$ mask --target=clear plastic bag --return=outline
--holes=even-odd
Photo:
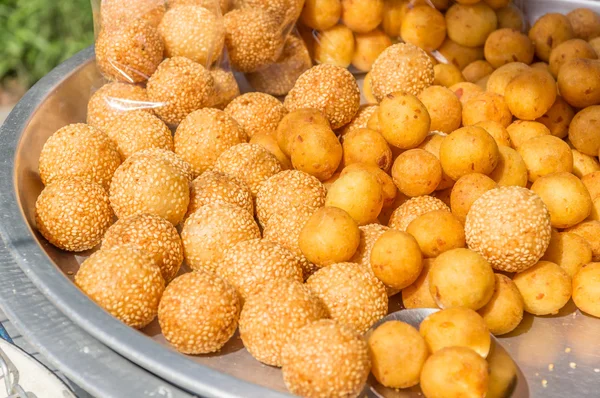
[[[225,46],[225,23],[222,12],[227,11],[230,5],[227,0],[93,0],[96,40],[96,65],[108,83],[93,95],[88,108],[88,123],[101,128],[111,121],[121,112],[131,110],[142,110],[155,114],[169,125],[178,125],[189,113],[204,107],[224,108],[230,100],[239,94],[239,88],[231,70]]]
[[[522,0],[496,0],[462,1],[460,7],[455,7],[451,0],[307,0],[299,21],[299,28],[312,51],[311,55],[316,63],[330,63],[349,68],[355,72],[368,72],[379,55],[388,47],[397,42],[408,42],[421,48],[431,55],[435,63],[454,64],[461,69],[467,64],[476,60],[483,60],[483,44],[489,32],[499,28],[508,27],[525,32],[526,25],[522,10]],[[452,29],[452,35],[447,30],[448,10],[461,20],[453,23],[464,29]],[[480,20],[481,32],[469,28],[470,24],[463,20],[467,14],[471,15],[469,22]],[[469,9],[462,13],[457,13],[457,8]],[[449,36],[463,42],[459,44]],[[456,30],[460,30],[460,34],[454,35]],[[489,28],[486,32],[486,24]],[[465,3],[476,3],[471,5]]]

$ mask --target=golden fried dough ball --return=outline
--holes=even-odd
[[[583,108],[600,104],[600,61],[581,58],[577,58],[566,62],[561,69],[557,79],[558,87],[562,97],[572,106],[576,108]]]
[[[576,274],[573,280],[573,300],[578,308],[582,311],[596,317],[600,317],[600,304],[598,290],[600,286],[600,263],[589,263]]]
[[[447,37],[443,44],[437,50],[440,55],[440,62],[445,63],[450,63],[456,66],[459,70],[463,70],[467,65],[477,60],[484,60],[484,50],[483,46],[479,47],[467,47],[459,44]]]
[[[530,121],[516,120],[506,128],[511,140],[512,147],[518,150],[524,143],[533,138],[538,137],[551,135],[550,130],[542,123]]]
[[[531,138],[520,146],[518,150],[524,161],[527,167],[529,181],[534,182],[539,178],[545,175],[554,173],[563,172],[571,173],[573,166],[573,157],[572,152],[567,143],[560,139],[551,135],[545,135],[539,137]]]
[[[584,109],[577,113],[573,119],[569,127],[569,140],[576,149],[584,154],[591,156],[598,156],[600,149],[600,138],[598,134],[598,129],[600,125],[600,106],[592,106]]]
[[[572,59],[580,58],[593,59],[598,59],[598,56],[593,47],[584,40],[580,39],[571,39],[560,44],[552,50],[550,57],[549,64],[550,70],[555,79],[558,77],[560,70],[565,63]]]
[[[527,270],[518,273],[514,276],[513,280],[523,297],[525,311],[534,315],[542,315],[557,314],[561,308],[565,306],[571,297],[572,289],[571,279],[565,270],[556,264],[548,261],[541,261]]]
[[[342,6],[342,13],[341,18],[343,23],[350,28],[353,32],[362,33],[368,32],[376,28],[381,23],[383,16],[384,0],[341,0]]]
[[[536,120],[536,121],[545,125],[549,129],[551,134],[560,138],[565,138],[568,134],[569,126],[575,114],[574,110],[561,96],[557,96],[555,101],[551,108],[543,115]]]
[[[434,191],[441,181],[442,175],[442,168],[440,162],[436,156],[425,150],[421,149],[412,149],[404,152],[395,159],[392,169],[392,175],[394,182],[401,193],[411,197],[427,195]]]
[[[577,8],[568,13],[567,17],[572,26],[574,32],[577,37],[587,41],[600,36],[600,15],[588,8]]]
[[[592,252],[590,244],[583,238],[573,233],[567,232],[558,232],[553,230],[549,246],[541,260],[552,262],[558,265],[565,270],[570,277],[574,277],[581,268],[592,261]]]
[[[376,177],[371,173],[365,170],[352,170],[340,176],[340,178],[332,184],[328,191],[325,202],[326,206],[330,206],[337,207],[344,210],[360,225],[365,225],[374,222],[381,211],[383,204],[383,193],[381,185]]]
[[[324,64],[330,64],[346,68],[351,64],[355,51],[355,41],[353,32],[346,26],[339,24],[328,29],[316,33],[314,52],[314,58],[317,63]]]
[[[488,91],[504,96],[506,88],[513,79],[526,71],[530,70],[529,66],[520,62],[512,62],[497,68],[492,74],[491,74],[486,86],[487,91]]]
[[[428,112],[424,104],[415,96],[410,94],[393,93],[387,95],[382,101],[377,112],[382,134],[389,144],[402,149],[409,149],[417,147],[425,138],[430,130],[431,120]]]
[[[400,35],[403,41],[409,43],[413,44],[429,52],[433,51],[440,47],[446,37],[446,21],[443,14],[436,9],[428,5],[420,5],[413,8],[409,8],[404,17],[402,22]]]
[[[489,176],[493,180],[500,186],[515,186],[526,187],[528,182],[528,176],[527,167],[521,155],[515,150],[507,146],[499,145],[499,157],[498,164]]]
[[[477,47],[483,45],[488,37],[497,27],[497,17],[493,9],[483,2],[479,2],[471,5],[456,4],[449,8],[445,15],[448,34],[449,38],[461,45],[469,47]]]
[[[448,134],[457,129],[461,126],[462,118],[462,106],[460,101],[454,93],[448,88],[440,86],[430,86],[421,92],[418,96],[418,98],[426,108],[430,117],[430,131],[440,131]]]
[[[552,76],[543,71],[532,69],[517,76],[506,86],[505,94],[505,101],[512,114],[516,117],[522,120],[534,120],[545,114],[552,106],[556,99],[556,84]]]
[[[484,92],[474,96],[465,103],[463,105],[462,114],[463,126],[470,126],[483,121],[494,121],[506,127],[512,122],[512,116],[510,110],[505,100],[501,95],[490,92]]]
[[[460,69],[453,64],[438,64],[434,66],[434,80],[433,84],[446,87],[450,87],[458,83],[466,81],[465,79],[460,70]]]
[[[495,69],[488,61],[484,60],[477,60],[467,65],[462,71],[462,73],[466,81],[474,83],[491,74]]]
[[[488,303],[478,311],[483,318],[490,332],[495,335],[500,335],[508,333],[515,329],[520,323],[523,317],[524,307],[523,297],[514,282],[508,277],[502,274],[495,274],[495,284],[494,293]]]
[[[401,290],[410,285],[415,281],[420,274],[422,269],[422,257],[418,242],[413,236],[406,232],[390,229],[382,234],[375,242],[372,248],[370,258],[370,265],[376,277],[386,285],[392,288]]]
[[[510,29],[506,28],[497,30],[490,34],[485,43],[484,51],[486,60],[495,68],[499,67],[512,62],[521,62],[527,64],[531,64],[534,57],[534,45],[530,39],[523,33]]]
[[[445,138],[440,148],[440,157],[442,168],[452,179],[457,180],[464,175],[476,172],[483,174],[488,174],[492,172],[496,166],[498,162],[499,153],[497,144],[494,140],[483,128],[473,126],[469,126],[456,130]]]
[[[357,33],[354,35],[355,49],[352,59],[352,65],[360,71],[367,72],[371,70],[373,64],[380,54],[387,48],[393,44],[392,41],[388,35],[379,29],[376,29],[369,32],[363,33]]]
[[[529,37],[535,45],[536,49],[536,55],[543,61],[549,61],[551,52],[558,45],[567,40],[575,38],[575,34],[568,18],[562,14],[554,13],[548,13],[539,18],[532,27],[529,32]]]
[[[475,173],[465,175],[458,179],[455,185],[453,186],[450,199],[451,203],[452,214],[461,222],[464,223],[468,212],[475,201],[486,192],[497,187],[497,183],[492,179],[484,174]]]

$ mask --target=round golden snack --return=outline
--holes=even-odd
[[[368,32],[376,28],[382,22],[383,14],[384,0],[341,0],[342,6],[342,13],[341,18],[343,23],[347,26],[354,32],[361,33]]]
[[[586,240],[589,244],[592,250],[592,261],[600,261],[600,221],[593,220],[591,221],[585,221],[573,227],[567,229],[563,232],[570,232],[575,234],[581,237]]]
[[[459,44],[452,40],[448,37],[437,51],[441,56],[440,62],[445,63],[450,63],[456,66],[460,70],[464,69],[469,64],[477,60],[484,60],[484,47],[467,47]]]
[[[346,26],[339,24],[328,29],[316,33],[314,52],[314,58],[317,63],[321,64],[326,63],[346,68],[351,64],[355,51],[355,40],[353,32]]]
[[[507,131],[510,137],[512,145],[511,146],[517,150],[519,150],[522,144],[533,138],[543,136],[548,136],[552,134],[546,126],[541,123],[532,121],[516,120],[507,127]]]
[[[506,128],[512,121],[512,115],[508,106],[505,100],[501,95],[490,92],[484,92],[473,96],[465,103],[463,103],[462,118],[464,126],[471,126],[483,121],[494,121]]]
[[[433,84],[445,87],[450,87],[458,83],[466,81],[459,68],[453,64],[445,64],[441,63],[434,66],[434,79]]]
[[[511,332],[519,325],[523,318],[524,306],[523,297],[514,282],[508,276],[501,274],[495,274],[495,284],[494,293],[488,303],[478,311],[483,318],[490,332],[495,335],[502,335]]]
[[[528,65],[520,62],[512,62],[499,67],[491,74],[486,86],[487,91],[504,96],[508,85],[514,78],[531,69]]]
[[[387,142],[380,132],[365,128],[361,128],[350,132],[343,137],[343,158],[342,162],[344,167],[353,164],[358,163],[374,165],[385,171],[389,170],[392,164],[392,152]]]
[[[569,127],[569,132],[568,136],[571,143],[576,149],[584,154],[591,156],[598,156],[600,149],[600,138],[597,132],[600,127],[600,105],[588,107],[577,113],[573,119]]]
[[[300,17],[301,22],[312,29],[325,30],[337,24],[341,16],[342,9],[341,0],[306,0]]]
[[[410,234],[415,237],[424,256],[429,258],[438,256],[442,253],[452,249],[465,247],[465,238],[463,225],[453,214],[443,210],[435,210],[419,216],[410,223],[406,231]],[[432,225],[437,225],[433,229]]]
[[[433,298],[429,289],[429,273],[436,259],[423,259],[422,264],[422,269],[421,273],[414,283],[402,289],[402,301],[405,308],[438,308],[437,304]]]
[[[466,81],[474,83],[491,74],[495,69],[488,61],[484,60],[476,60],[465,67],[462,71],[462,73]]]
[[[479,173],[474,173],[465,175],[459,179],[453,187],[450,198],[452,213],[460,222],[464,223],[469,210],[474,202],[482,195],[486,192],[497,187],[498,186],[494,180],[487,176]]]
[[[512,62],[521,62],[528,65],[532,63],[534,56],[534,44],[524,33],[507,28],[497,30],[490,34],[485,43],[484,51],[486,60],[495,68],[499,67]]]
[[[498,164],[489,176],[493,180],[500,186],[515,186],[526,187],[528,182],[528,176],[527,167],[521,155],[515,150],[507,146],[499,146],[499,157]]]
[[[443,170],[452,179],[457,180],[464,175],[476,172],[483,174],[488,174],[492,172],[498,163],[499,153],[498,146],[492,137],[482,127],[469,126],[456,130],[445,138],[440,148],[440,159]]]
[[[352,59],[352,65],[360,71],[367,72],[371,70],[373,64],[380,54],[387,48],[393,44],[392,41],[388,35],[379,29],[376,29],[369,32],[363,33],[356,33],[354,36],[355,50]]]
[[[291,161],[294,168],[307,173],[316,177],[322,181],[329,179],[338,168],[342,159],[343,150],[341,145],[334,132],[327,126],[315,124],[305,126],[301,133],[297,134],[292,144],[291,157]]]
[[[543,115],[536,120],[536,121],[545,125],[549,130],[551,134],[560,138],[565,138],[568,134],[569,126],[575,114],[574,110],[561,96],[557,96],[555,101],[551,108]]]
[[[552,77],[547,72],[532,69],[515,77],[507,86],[504,94],[506,103],[512,114],[516,117],[522,120],[534,120],[545,114],[552,106],[556,99],[556,83]]]
[[[452,90],[442,86],[430,86],[421,92],[417,97],[423,104],[427,110],[430,117],[430,131],[440,131],[448,134],[461,127],[462,117],[462,106],[460,101]]]
[[[362,170],[354,170],[342,175],[332,185],[328,191],[326,198],[325,205],[330,206],[337,207],[344,210],[360,225],[365,225],[375,221],[383,205],[383,193],[381,185],[376,177],[368,171]]]
[[[589,40],[600,36],[600,15],[589,8],[578,8],[569,12],[567,16],[572,26],[575,35],[580,38],[585,40]]]
[[[401,193],[411,197],[427,195],[433,192],[440,183],[442,176],[442,168],[440,162],[436,156],[425,150],[421,149],[411,149],[404,152],[395,159],[392,169],[392,175],[394,182]]]
[[[562,14],[554,13],[548,13],[539,18],[533,25],[529,32],[529,37],[536,47],[536,55],[543,61],[549,61],[551,52],[558,45],[567,40],[574,38],[575,34],[568,18]]]
[[[566,62],[560,70],[557,81],[559,91],[568,104],[576,108],[585,108],[591,106],[600,104],[600,61],[596,60],[581,58],[577,58]]]
[[[449,8],[445,15],[448,35],[450,39],[461,45],[469,47],[477,47],[483,45],[488,37],[497,27],[498,19],[493,9],[483,2],[479,2],[471,5],[456,4]]]
[[[390,145],[403,149],[409,149],[417,147],[425,138],[430,131],[431,119],[425,106],[416,96],[409,94],[394,93],[386,95],[380,104],[378,115],[382,135]]]
[[[567,143],[560,139],[551,135],[545,135],[539,137],[531,138],[520,146],[518,150],[524,161],[527,167],[529,181],[534,182],[539,178],[545,175],[554,173],[563,172],[571,173],[573,166],[573,157],[572,152]]]
[[[436,9],[428,5],[420,5],[409,9],[404,16],[402,23],[400,35],[403,41],[409,43],[413,44],[429,52],[433,51],[440,47],[446,37],[446,21],[443,14]]]
[[[549,246],[541,260],[552,262],[558,265],[565,270],[572,279],[582,267],[592,261],[592,252],[590,244],[583,238],[571,232],[558,232],[553,230]]]
[[[573,280],[573,300],[578,308],[582,311],[586,313],[600,318],[600,307],[599,292],[598,292],[600,284],[600,263],[589,263],[576,274]]]
[[[552,50],[550,57],[549,64],[550,70],[555,79],[557,78],[562,67],[568,60],[579,58],[598,59],[598,56],[593,47],[584,40],[580,39],[571,39],[560,44]]]
[[[376,277],[387,286],[397,289],[403,289],[413,283],[422,271],[422,257],[418,242],[408,233],[391,229],[383,233],[375,242],[371,250],[370,265]]]
[[[556,264],[548,261],[541,261],[532,267],[515,275],[512,279],[521,293],[524,300],[524,308],[526,312],[536,315],[542,315],[557,314],[561,308],[565,306],[571,297],[572,290],[571,279],[565,270]]]

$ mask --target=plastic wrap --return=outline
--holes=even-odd
[[[488,25],[496,29],[507,27],[525,31],[525,19],[522,11],[522,0],[499,0],[459,1],[461,7],[476,7],[456,16],[456,6],[449,16],[448,11],[455,5],[449,0],[307,0],[300,18],[299,29],[311,50],[311,55],[316,63],[329,63],[348,68],[355,72],[369,72],[373,63],[380,53],[395,42],[406,42],[416,45],[429,53],[435,63],[454,64],[461,70],[470,62],[484,59],[481,40],[485,41],[486,34],[475,34],[467,29],[463,29],[464,42],[460,44],[454,40],[463,41],[457,35],[451,34],[447,28],[447,22],[463,26],[469,25],[465,19],[466,14],[469,21],[485,18],[489,19]],[[461,17],[459,21],[449,21]]]
[[[94,87],[95,92],[88,108],[88,123],[100,128],[105,127],[121,112],[131,110],[141,110],[155,114],[169,125],[176,125],[191,112],[204,107],[224,108],[240,91],[231,69],[225,45],[225,20],[222,13],[228,11],[230,4],[224,0],[93,0],[96,40],[96,63],[107,84],[101,87]]]

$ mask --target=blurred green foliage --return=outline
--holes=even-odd
[[[94,39],[93,32],[93,19],[90,0],[0,0],[0,85],[8,79],[16,79],[22,84],[28,87],[46,74],[57,65],[78,51],[92,44]]]

